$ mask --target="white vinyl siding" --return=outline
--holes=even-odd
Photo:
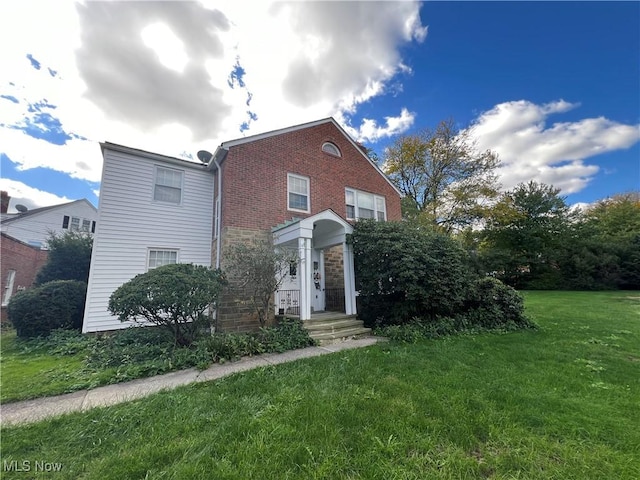
[[[77,217],[80,227],[84,219],[95,222],[98,216],[97,211],[88,200],[83,199],[46,208],[39,212],[31,212],[24,216],[17,216],[1,223],[1,231],[25,243],[36,245],[46,246],[50,233],[61,234],[69,230],[69,226],[71,222],[71,217]]]
[[[298,175],[288,174],[288,209],[296,211],[308,212],[310,211],[309,200],[309,179]]]
[[[121,329],[131,326],[131,322],[121,322],[107,311],[109,298],[115,289],[137,275],[148,271],[150,250],[164,251],[176,250],[178,262],[210,266],[213,224],[214,186],[212,173],[199,164],[185,164],[177,160],[167,159],[165,167],[183,172],[181,208],[168,208],[166,203],[154,201],[155,173],[158,166],[164,167],[165,163],[156,156],[126,152],[106,147],[101,188],[98,225],[94,239],[87,297],[84,317],[83,332],[90,332]]]
[[[180,205],[182,202],[183,171],[156,166],[153,201],[169,203]]]
[[[149,270],[158,267],[165,265],[178,263],[178,250],[160,250],[150,249],[148,253],[148,262],[147,266]]]
[[[346,215],[348,220],[365,219],[374,219],[378,221],[386,221],[386,203],[384,197],[365,192],[360,191],[353,189],[346,189],[345,193]]]

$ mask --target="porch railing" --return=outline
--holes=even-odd
[[[345,312],[345,303],[344,288],[326,288],[325,291],[325,309],[328,311],[341,312]]]
[[[278,314],[283,315],[300,315],[300,290],[280,290],[276,292],[276,303],[278,310]]]

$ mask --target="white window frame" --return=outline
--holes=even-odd
[[[156,165],[154,172],[154,179],[152,196],[153,202],[176,205],[182,205],[184,186],[184,171],[179,169],[169,168],[164,166]],[[179,190],[179,198],[177,202],[175,201],[159,199],[157,193],[157,187],[162,187]],[[161,171],[166,171],[174,174],[178,174],[180,178],[180,186],[173,185],[169,185],[159,182],[158,178]]]
[[[345,188],[345,207],[347,220],[357,220],[361,219],[360,210],[366,208],[361,206],[362,202],[365,198],[371,201],[373,209],[367,208],[367,210],[373,210],[373,217],[365,217],[367,218],[371,218],[377,221],[386,221],[387,217],[386,212],[386,200],[384,196],[377,195],[367,192],[365,192],[351,188]],[[349,207],[353,208],[354,215],[352,217],[349,212]],[[353,203],[349,203],[349,196],[353,198]]]
[[[151,270],[160,266],[170,264],[179,263],[179,249],[163,248],[147,248],[147,256],[146,265],[147,271]],[[152,253],[159,254],[157,253],[167,254],[171,254],[175,253],[175,262],[170,262],[162,263],[158,266],[156,258],[156,265],[151,266]]]
[[[310,213],[310,178],[299,175],[290,173],[287,176],[287,209],[291,211]],[[303,196],[306,196],[306,209],[292,208],[291,205],[290,196],[291,194]],[[292,191],[291,184],[292,179],[303,181],[306,185],[306,193]]]
[[[73,216],[70,218],[69,229],[71,231],[80,231],[81,222],[81,218]]]
[[[12,295],[15,281],[16,271],[12,269],[8,270],[8,271],[4,290],[2,300],[1,306],[7,306]]]

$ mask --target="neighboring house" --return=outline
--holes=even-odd
[[[3,212],[3,217],[0,223],[0,231],[16,239],[33,246],[46,249],[47,239],[51,233],[61,234],[67,231],[79,231],[94,232],[96,227],[97,210],[86,198],[76,201],[10,214]]]
[[[42,266],[46,263],[48,255],[47,251],[27,244],[1,232],[1,255],[0,278],[2,278],[1,321],[4,325],[7,319],[7,315],[6,308],[11,297],[17,292],[23,290],[32,286],[35,280],[36,275]]]
[[[1,319],[3,323],[6,319],[6,307],[12,295],[18,291],[32,286],[39,270],[47,261],[47,240],[52,233],[60,234],[66,231],[74,230],[92,232],[96,229],[97,210],[88,200],[84,199],[63,204],[29,210],[24,210],[11,214],[7,212],[11,200],[7,192],[1,191],[1,216],[0,224],[1,236],[1,258],[2,300]]]
[[[296,314],[306,321],[314,311],[337,310],[353,316],[356,312],[356,297],[352,250],[346,239],[357,219],[401,220],[400,193],[363,151],[332,118],[321,120],[222,143],[213,154],[203,156],[203,165],[108,143],[102,143],[104,161],[98,224],[94,241],[83,331],[90,332],[118,329],[129,326],[108,313],[107,306],[110,295],[118,287],[138,274],[167,263],[192,263],[224,268],[226,247],[236,242],[272,236],[275,246],[295,248],[300,262],[291,266],[284,284],[275,299],[275,312]],[[219,328],[226,331],[247,331],[257,326],[253,312],[237,298],[238,292],[231,292],[223,298],[216,313]]]

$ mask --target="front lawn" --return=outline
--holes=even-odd
[[[15,469],[21,462],[59,464],[61,472],[47,474],[47,478],[173,478],[260,479],[312,478],[421,479],[425,478],[640,479],[640,431],[637,420],[640,391],[640,292],[527,292],[526,308],[541,329],[501,334],[464,335],[408,344],[389,343],[245,372],[213,382],[191,385],[132,402],[2,431],[3,478],[26,478]]]

